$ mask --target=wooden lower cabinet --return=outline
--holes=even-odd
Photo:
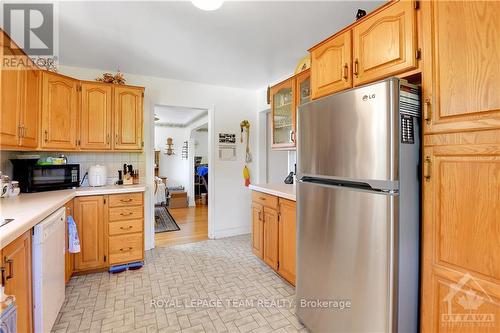
[[[252,250],[254,254],[260,258],[291,284],[295,286],[296,266],[296,205],[294,201],[284,199],[254,191],[252,197],[253,197],[252,208]]]
[[[280,208],[278,240],[279,248],[278,250],[279,254],[279,260],[278,273],[295,286],[296,268],[296,202],[280,198]]]
[[[29,230],[1,250],[1,259],[2,272],[5,282],[5,294],[15,296],[17,309],[17,332],[33,332],[32,309],[32,245],[31,230]]]
[[[97,196],[88,196],[78,197],[74,199],[74,218],[77,226],[78,234],[80,241],[80,252],[75,254],[75,271],[82,271],[106,267],[106,261],[105,246],[106,238],[104,224],[105,217],[104,212],[105,200],[105,196],[99,195]]]
[[[264,247],[263,226],[263,206],[257,203],[253,202],[252,205],[252,250],[255,255],[262,259],[263,259],[264,250],[263,245]]]
[[[98,270],[107,268],[112,265],[144,260],[144,217],[143,193],[127,193],[123,194],[88,196],[74,198],[74,218],[77,225],[80,240],[81,252],[74,255],[74,271],[79,273],[92,270]]]
[[[278,230],[279,232],[278,223],[278,213],[275,209],[264,207],[263,210],[263,233],[264,247],[263,260],[276,271],[278,268]]]
[[[498,332],[500,322],[500,130],[454,133],[424,136],[424,151],[422,265],[421,325],[422,332]]]

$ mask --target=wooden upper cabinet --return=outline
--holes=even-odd
[[[106,150],[111,149],[112,123],[112,86],[108,84],[87,82],[82,82],[81,87],[81,110],[80,125],[81,141],[80,148],[83,150]]]
[[[287,200],[280,198],[279,235],[279,262],[278,273],[282,276],[289,282],[295,286],[296,268],[296,203],[293,201]]]
[[[296,93],[295,78],[293,77],[272,87],[270,92],[271,96],[272,129],[272,148],[283,149],[295,148],[296,107]]]
[[[106,238],[105,234],[104,213],[104,196],[90,196],[78,197],[74,199],[74,217],[81,245],[81,252],[74,255],[74,267],[75,271],[80,271],[105,267],[105,242]]]
[[[424,47],[424,61],[423,85],[424,115],[424,133],[467,131],[478,129],[500,128],[500,36],[500,1],[422,1],[422,12]]]
[[[348,30],[327,40],[321,44],[310,50],[311,54],[311,77],[312,99],[314,99],[339,91],[352,87],[352,51],[351,30]]]
[[[310,101],[311,99],[311,84],[310,69],[308,69],[296,74],[295,78],[296,90],[295,88],[296,94],[296,106],[298,107]],[[295,125],[296,127],[296,120]]]
[[[23,105],[22,106],[23,101],[22,94],[23,96],[24,70],[1,70],[1,77],[0,122],[0,144],[2,148],[15,147],[19,146],[20,130],[20,118]]]
[[[17,311],[17,332],[33,332],[32,311],[32,247],[31,230],[29,230],[9,244],[1,250],[2,261],[2,267],[6,267],[3,273],[5,277],[5,294],[15,296]]]
[[[21,117],[21,138],[20,145],[25,148],[37,148],[39,144],[40,115],[41,97],[40,89],[41,81],[41,70],[25,70],[24,99]]]
[[[278,234],[279,230],[278,221],[278,212],[274,209],[263,207],[263,218],[264,222],[263,227],[263,238],[263,260],[276,271],[278,268],[279,257],[278,256]]]
[[[142,137],[143,127],[143,88],[121,87],[114,87],[114,135],[114,149],[121,150],[141,150],[143,145]]]
[[[353,27],[353,62],[354,86],[370,82],[416,68],[418,64],[416,55],[417,47],[417,27],[415,1],[401,1],[394,3],[364,20]],[[447,24],[448,20],[444,20],[442,24]],[[457,19],[460,15],[453,14]]]
[[[78,81],[67,77],[52,73],[44,72],[42,82],[42,94],[41,145],[42,149],[77,150],[77,140],[79,136],[78,129],[78,92],[77,94]]]
[[[491,326],[481,326],[484,322],[465,322],[458,316],[475,317],[488,314],[497,320],[500,316],[500,225],[499,221],[500,207],[500,130],[429,135],[424,137],[424,147],[423,211],[421,332],[498,332],[498,322]],[[460,299],[475,300],[474,306],[470,307]],[[455,315],[459,322],[451,320]]]

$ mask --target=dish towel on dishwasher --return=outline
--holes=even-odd
[[[72,216],[69,215],[67,218],[68,226],[68,233],[69,241],[68,239],[69,248],[69,252],[72,253],[79,253],[80,251],[80,242],[77,229],[76,224]]]

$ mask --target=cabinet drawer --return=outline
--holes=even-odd
[[[127,194],[122,194],[110,195],[109,198],[109,207],[121,207],[125,206],[142,205],[143,203],[143,193],[125,193]]]
[[[278,197],[260,192],[256,191],[252,191],[252,201],[254,202],[270,208],[277,209],[278,207]]]
[[[143,217],[143,206],[133,206],[129,207],[122,207],[110,208],[109,211],[109,221],[131,220],[134,219],[142,219]]]
[[[143,231],[143,220],[128,220],[124,221],[120,221],[109,223],[108,226],[109,234],[110,236],[122,234],[128,234],[132,233],[141,232]]]
[[[135,233],[133,234],[129,234],[109,237],[109,263],[112,264],[122,263],[135,261],[143,259],[143,233]]]

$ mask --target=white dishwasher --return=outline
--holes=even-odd
[[[33,246],[33,287],[34,309],[34,333],[40,333],[50,332],[63,303],[65,298],[65,232],[66,224],[65,207],[58,210],[34,227]]]

